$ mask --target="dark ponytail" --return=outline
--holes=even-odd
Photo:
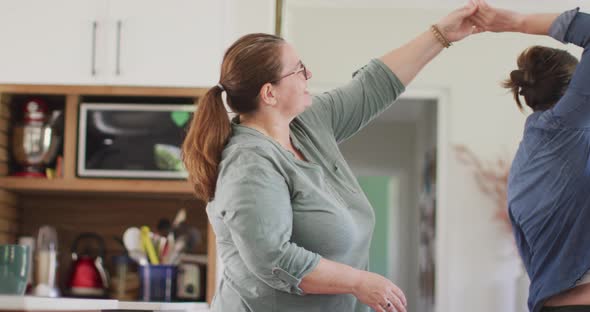
[[[525,103],[535,111],[543,111],[552,108],[565,93],[577,64],[578,60],[566,51],[547,47],[538,46],[534,46],[527,49],[521,53],[517,60],[518,69],[512,71],[509,78],[502,83],[502,86],[511,90],[518,107],[522,110],[523,106],[520,99],[521,95],[525,100]]]
[[[222,152],[231,134],[231,125],[222,98],[222,92],[226,92],[227,104],[233,112],[240,114],[250,113],[256,110],[258,106],[258,93],[264,84],[278,79],[282,70],[281,63],[281,47],[284,42],[282,38],[273,35],[258,33],[243,36],[228,48],[222,61],[220,84],[212,88],[201,98],[182,147],[182,155],[184,163],[189,175],[189,181],[193,186],[196,196],[207,203],[214,198]]]

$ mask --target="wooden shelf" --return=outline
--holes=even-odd
[[[72,94],[77,95],[81,94],[88,95],[121,95],[162,96],[160,97],[171,96],[201,97],[207,92],[208,88],[183,88],[161,87],[156,88],[152,87],[126,87],[104,86],[74,86],[52,85],[14,85],[0,84],[0,93],[36,94],[49,94],[68,95]]]
[[[64,193],[82,192],[89,193],[144,194],[148,196],[173,195],[185,195],[190,196],[192,193],[192,189],[189,183],[184,180],[143,180],[121,179],[82,179],[78,178],[68,179],[49,179],[33,178],[11,177],[0,177],[0,189],[4,189],[19,193],[53,192]]]
[[[194,197],[192,186],[186,180],[167,180],[80,178],[76,176],[77,145],[79,105],[84,99],[90,97],[152,97],[159,98],[174,97],[197,104],[198,100],[207,92],[208,88],[186,88],[115,86],[20,85],[10,85],[0,84],[0,243],[13,243],[21,233],[33,233],[41,224],[52,224],[62,228],[66,236],[71,238],[85,226],[92,231],[109,237],[134,224],[151,222],[153,212],[154,217],[171,212],[179,205],[193,207],[195,215],[191,214],[191,224],[200,226],[201,231],[207,231],[207,240],[206,251],[208,259],[206,297],[210,303],[215,289],[216,263],[215,235],[210,225],[206,224],[205,204]],[[56,179],[29,178],[6,176],[10,170],[10,138],[11,120],[16,117],[11,115],[11,105],[27,95],[33,95],[56,99],[54,104],[64,111],[63,150],[63,165],[62,178]],[[136,213],[139,209],[147,212],[144,216]]]

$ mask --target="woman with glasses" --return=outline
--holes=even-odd
[[[536,46],[528,48],[517,59],[517,69],[513,70],[504,85],[512,91],[517,105],[522,109],[521,98],[534,112],[527,118],[523,137],[511,167],[508,185],[508,208],[518,249],[531,281],[528,302],[530,311],[536,312],[563,311],[590,311],[590,236],[587,231],[590,220],[590,79],[590,15],[573,10],[560,14],[520,14],[510,11],[491,7],[482,0],[478,0],[478,12],[471,18],[481,29],[498,32],[509,31],[540,35],[548,35],[564,43],[572,43],[585,49],[580,62],[566,51],[548,47]]]
[[[207,203],[207,213],[216,235],[217,252],[223,263],[223,273],[211,306],[212,311],[281,311],[356,311],[406,311],[406,300],[402,291],[388,279],[368,271],[369,250],[375,219],[372,208],[339,150],[338,143],[351,137],[392,104],[423,67],[445,48],[477,31],[468,19],[477,9],[476,5],[469,5],[453,12],[405,45],[371,61],[356,73],[348,84],[313,98],[307,90],[307,80],[312,77],[292,46],[279,37],[265,34],[250,34],[239,39],[225,52],[219,84],[209,90],[200,101],[183,146],[183,158],[197,197]],[[225,92],[227,104],[238,117],[229,122],[222,97]]]

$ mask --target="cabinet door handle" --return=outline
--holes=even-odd
[[[96,76],[96,46],[97,28],[98,24],[97,21],[93,21],[92,26],[92,32],[91,53],[91,74],[92,76]]]
[[[121,50],[121,41],[122,25],[122,21],[118,19],[117,24],[117,36],[116,41],[117,39],[116,46],[116,70],[115,72],[117,76],[119,76],[121,72],[120,68]]]

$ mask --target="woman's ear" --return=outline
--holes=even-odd
[[[266,105],[274,106],[278,103],[276,95],[276,88],[270,83],[265,83],[261,88],[259,94],[259,96],[261,100],[261,104]]]

